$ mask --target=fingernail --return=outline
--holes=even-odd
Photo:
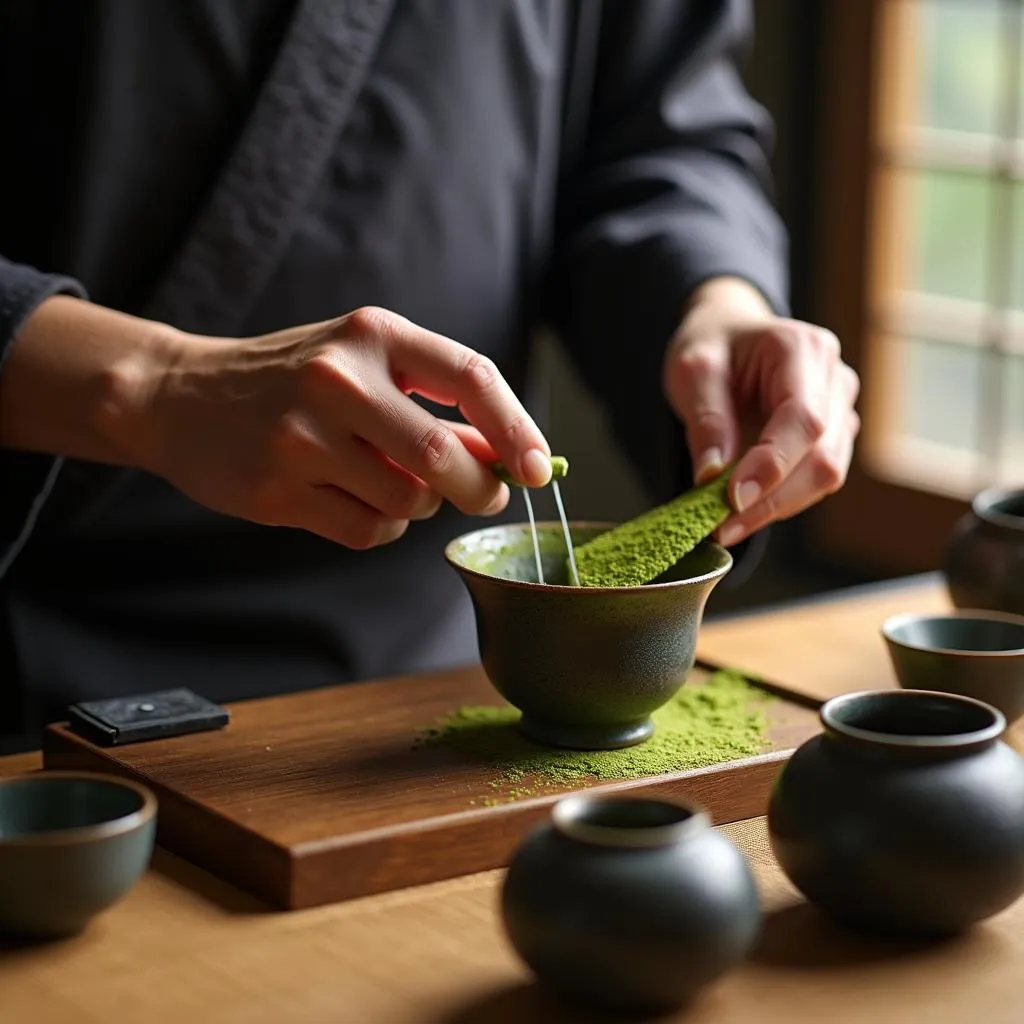
[[[719,543],[725,547],[730,547],[738,543],[742,540],[744,532],[742,526],[735,524],[731,524],[722,527],[719,533]]]
[[[544,486],[550,481],[552,472],[550,457],[538,449],[530,449],[522,458],[521,465],[526,482],[532,486]]]
[[[723,452],[716,446],[705,451],[698,461],[695,473],[695,482],[699,485],[719,474],[724,467]]]
[[[739,484],[735,492],[735,500],[736,510],[741,513],[748,509],[757,502],[761,494],[761,488],[756,482],[747,480]]]

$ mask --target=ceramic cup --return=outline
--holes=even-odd
[[[28,937],[58,937],[79,933],[93,917],[113,904],[133,887],[149,864],[154,842],[157,802],[146,788],[124,779],[84,772],[46,771],[0,780],[0,931]]]
[[[693,666],[697,636],[708,596],[733,565],[727,550],[706,540],[665,576],[648,585],[623,588],[596,588],[568,586],[565,541],[558,523],[540,523],[538,529],[545,583],[538,583],[529,524],[488,527],[453,540],[444,551],[448,562],[458,571],[471,596],[476,617],[479,649],[486,674],[499,693],[522,712],[521,729],[534,740],[548,745],[580,749],[615,749],[642,742],[654,732],[650,714],[675,695]],[[610,524],[573,523],[569,529],[576,545],[610,528]]]
[[[850,694],[826,702],[819,713],[825,731],[802,745],[779,773],[770,799],[768,821],[772,847],[780,866],[805,897],[838,920],[862,929],[905,935],[943,935],[956,933],[1004,909],[1024,893],[1024,760],[1001,739],[1007,723],[998,709],[969,698],[944,693],[893,689]]]
[[[945,574],[952,602],[957,608],[986,609],[1024,615],[1024,488],[1018,489],[990,489],[979,494],[973,499],[970,512],[957,523],[946,557]]]
[[[1024,617],[989,611],[960,611],[950,614],[904,614],[891,617],[882,625],[882,633],[899,684],[906,689],[925,689],[965,695],[996,706],[1011,724],[1024,714]]]
[[[526,838],[514,854],[502,889],[502,918],[512,946],[544,985],[567,1000],[606,1010],[634,1012],[660,1012],[676,1008],[746,958],[760,931],[761,918],[756,887],[745,858],[725,836],[711,828],[707,814],[697,807],[669,801],[577,795],[558,802],[550,820]]]

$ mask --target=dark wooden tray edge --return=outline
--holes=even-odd
[[[346,838],[318,841],[296,846],[288,909],[296,909],[368,896],[395,889],[393,878],[398,874],[404,879],[401,889],[505,867],[515,849],[528,833],[547,819],[554,804],[574,792],[658,796],[689,801],[707,810],[716,825],[764,815],[776,776],[794,751],[790,749],[651,779],[628,780],[522,799],[500,806],[462,812]]]
[[[661,796],[695,802],[708,812],[716,825],[765,814],[773,781],[794,749],[772,751],[748,758],[651,778],[615,781],[520,799],[503,805],[477,808],[346,837],[283,847],[171,790],[143,773],[115,760],[59,723],[46,728],[43,746],[44,769],[70,768],[114,773],[151,787],[159,802],[157,842],[160,846],[279,910],[294,910],[363,897],[505,867],[514,851],[528,832],[546,820],[554,803],[575,792]]]

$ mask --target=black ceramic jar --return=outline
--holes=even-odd
[[[1001,740],[1006,720],[994,707],[966,697],[918,690],[893,690],[849,694],[827,702],[820,711],[824,732],[799,748],[777,778],[770,800],[768,819],[772,848],[784,872],[809,901],[849,925],[896,934],[953,934],[1004,909],[1024,893],[1024,759]]]
[[[945,574],[951,599],[957,608],[994,610],[1024,615],[1024,490],[993,490],[983,492],[974,498],[970,512],[958,522],[946,557]]]
[[[683,1004],[704,987],[745,958],[759,932],[761,916],[755,883],[743,856],[728,839],[711,828],[707,814],[693,807],[654,800],[574,796],[557,803],[551,820],[528,837],[513,857],[502,892],[503,920],[512,945],[544,985],[565,999],[606,1010],[659,1013]]]

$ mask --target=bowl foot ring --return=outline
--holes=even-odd
[[[649,739],[654,734],[654,724],[650,718],[624,725],[571,726],[560,723],[552,723],[529,718],[524,715],[520,723],[520,729],[528,738],[541,745],[574,750],[589,751],[621,749],[637,745]]]

